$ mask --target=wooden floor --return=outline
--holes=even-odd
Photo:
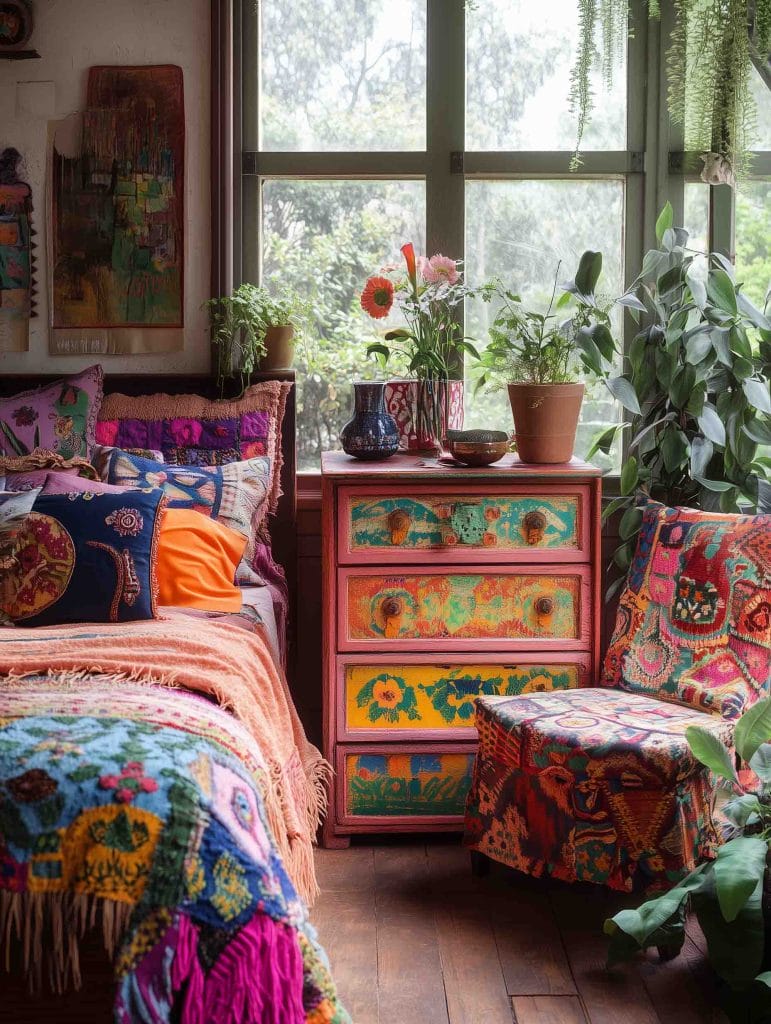
[[[694,921],[681,957],[662,965],[655,954],[609,973],[605,968],[606,943],[601,924],[608,915],[635,903],[591,886],[574,886],[536,881],[494,865],[488,878],[471,877],[468,855],[456,841],[439,841],[398,843],[317,852],[317,867],[323,892],[311,915],[329,955],[339,991],[356,1024],[685,1024],[722,1024],[727,1019],[716,1009],[712,977],[704,959],[704,939]]]

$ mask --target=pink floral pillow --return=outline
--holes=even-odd
[[[77,374],[7,398],[0,398],[0,455],[21,456],[40,448],[53,451],[67,458],[78,456],[89,457],[95,442],[95,423],[102,399],[103,371],[101,365],[95,365]]]

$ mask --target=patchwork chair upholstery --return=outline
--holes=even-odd
[[[623,593],[600,687],[511,697],[481,697],[476,704],[479,749],[467,803],[464,842],[473,850],[535,876],[546,874],[568,881],[591,881],[624,891],[668,887],[712,853],[717,838],[713,816],[715,790],[711,773],[693,758],[685,737],[687,726],[701,724],[730,745],[734,720],[771,688],[771,516],[720,515],[649,505],[645,511],[637,549]]]

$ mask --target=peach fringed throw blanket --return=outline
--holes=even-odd
[[[219,706],[231,712],[252,735],[269,770],[264,799],[269,822],[286,868],[301,895],[310,903],[318,893],[313,861],[312,842],[326,804],[325,781],[330,769],[318,750],[307,740],[284,678],[271,657],[267,642],[261,635],[221,621],[195,618],[166,609],[161,619],[133,623],[60,626],[4,631],[0,645],[0,676],[11,677],[4,682],[20,682],[22,677],[41,674],[55,676],[58,682],[80,682],[89,674],[185,689],[213,698]]]

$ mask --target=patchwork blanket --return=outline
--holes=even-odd
[[[324,763],[306,740],[280,676],[260,671],[262,640],[235,626],[171,617],[163,622],[8,631],[0,640],[0,724],[0,943],[15,935],[33,982],[48,976],[58,990],[79,980],[78,940],[99,917],[106,946],[116,965],[115,1021],[196,1024],[318,1024],[348,1021],[291,876],[305,874],[319,805],[317,786]],[[182,654],[174,642],[191,624],[215,658],[196,665],[190,649]]]

